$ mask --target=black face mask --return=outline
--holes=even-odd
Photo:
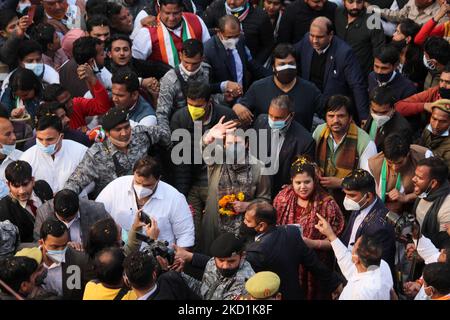
[[[240,227],[239,233],[241,237],[246,237],[251,238],[249,237],[254,237],[259,233],[253,228],[249,227],[244,223],[242,223]]]
[[[283,84],[288,84],[292,82],[295,78],[297,74],[297,70],[295,69],[285,69],[287,70],[277,71],[275,73],[278,80]]]
[[[450,99],[450,89],[443,88],[439,88],[439,94],[442,99]]]
[[[398,51],[400,51],[406,47],[407,46],[406,39],[402,39],[404,40],[393,40],[391,41],[391,45],[395,47]]]
[[[217,268],[218,272],[224,277],[226,278],[230,278],[234,276],[237,272],[239,269],[239,265],[238,267],[231,269],[229,269]]]
[[[392,76],[393,72],[389,72],[391,73],[385,74],[375,73],[376,77],[379,82],[384,83],[388,82],[389,80]]]

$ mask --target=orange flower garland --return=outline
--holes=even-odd
[[[235,212],[233,208],[232,203],[236,201],[244,201],[245,197],[244,193],[240,191],[237,195],[235,194],[226,195],[221,198],[218,202],[220,215],[233,216],[240,214]]]

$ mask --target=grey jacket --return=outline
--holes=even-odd
[[[91,200],[80,199],[79,205],[80,221],[81,238],[84,246],[86,243],[88,234],[91,226],[98,221],[106,218],[110,218],[109,213],[105,209],[103,203],[95,202]],[[40,230],[43,223],[49,216],[55,217],[53,199],[48,201],[41,206],[37,209],[36,218],[34,228],[34,237],[35,241],[40,240]]]

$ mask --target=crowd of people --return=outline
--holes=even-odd
[[[0,0],[0,300],[280,300],[450,300],[450,5],[448,0],[101,0]]]

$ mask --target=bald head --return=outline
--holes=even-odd
[[[16,142],[16,137],[14,132],[14,128],[11,122],[8,118],[0,117],[0,159],[9,154],[4,154],[1,152],[4,151],[7,153],[5,148],[2,146],[6,145],[14,145]]]
[[[333,36],[333,26],[332,21],[325,17],[318,17],[312,21],[310,28],[309,39],[312,47],[319,53],[327,47],[331,43]]]

